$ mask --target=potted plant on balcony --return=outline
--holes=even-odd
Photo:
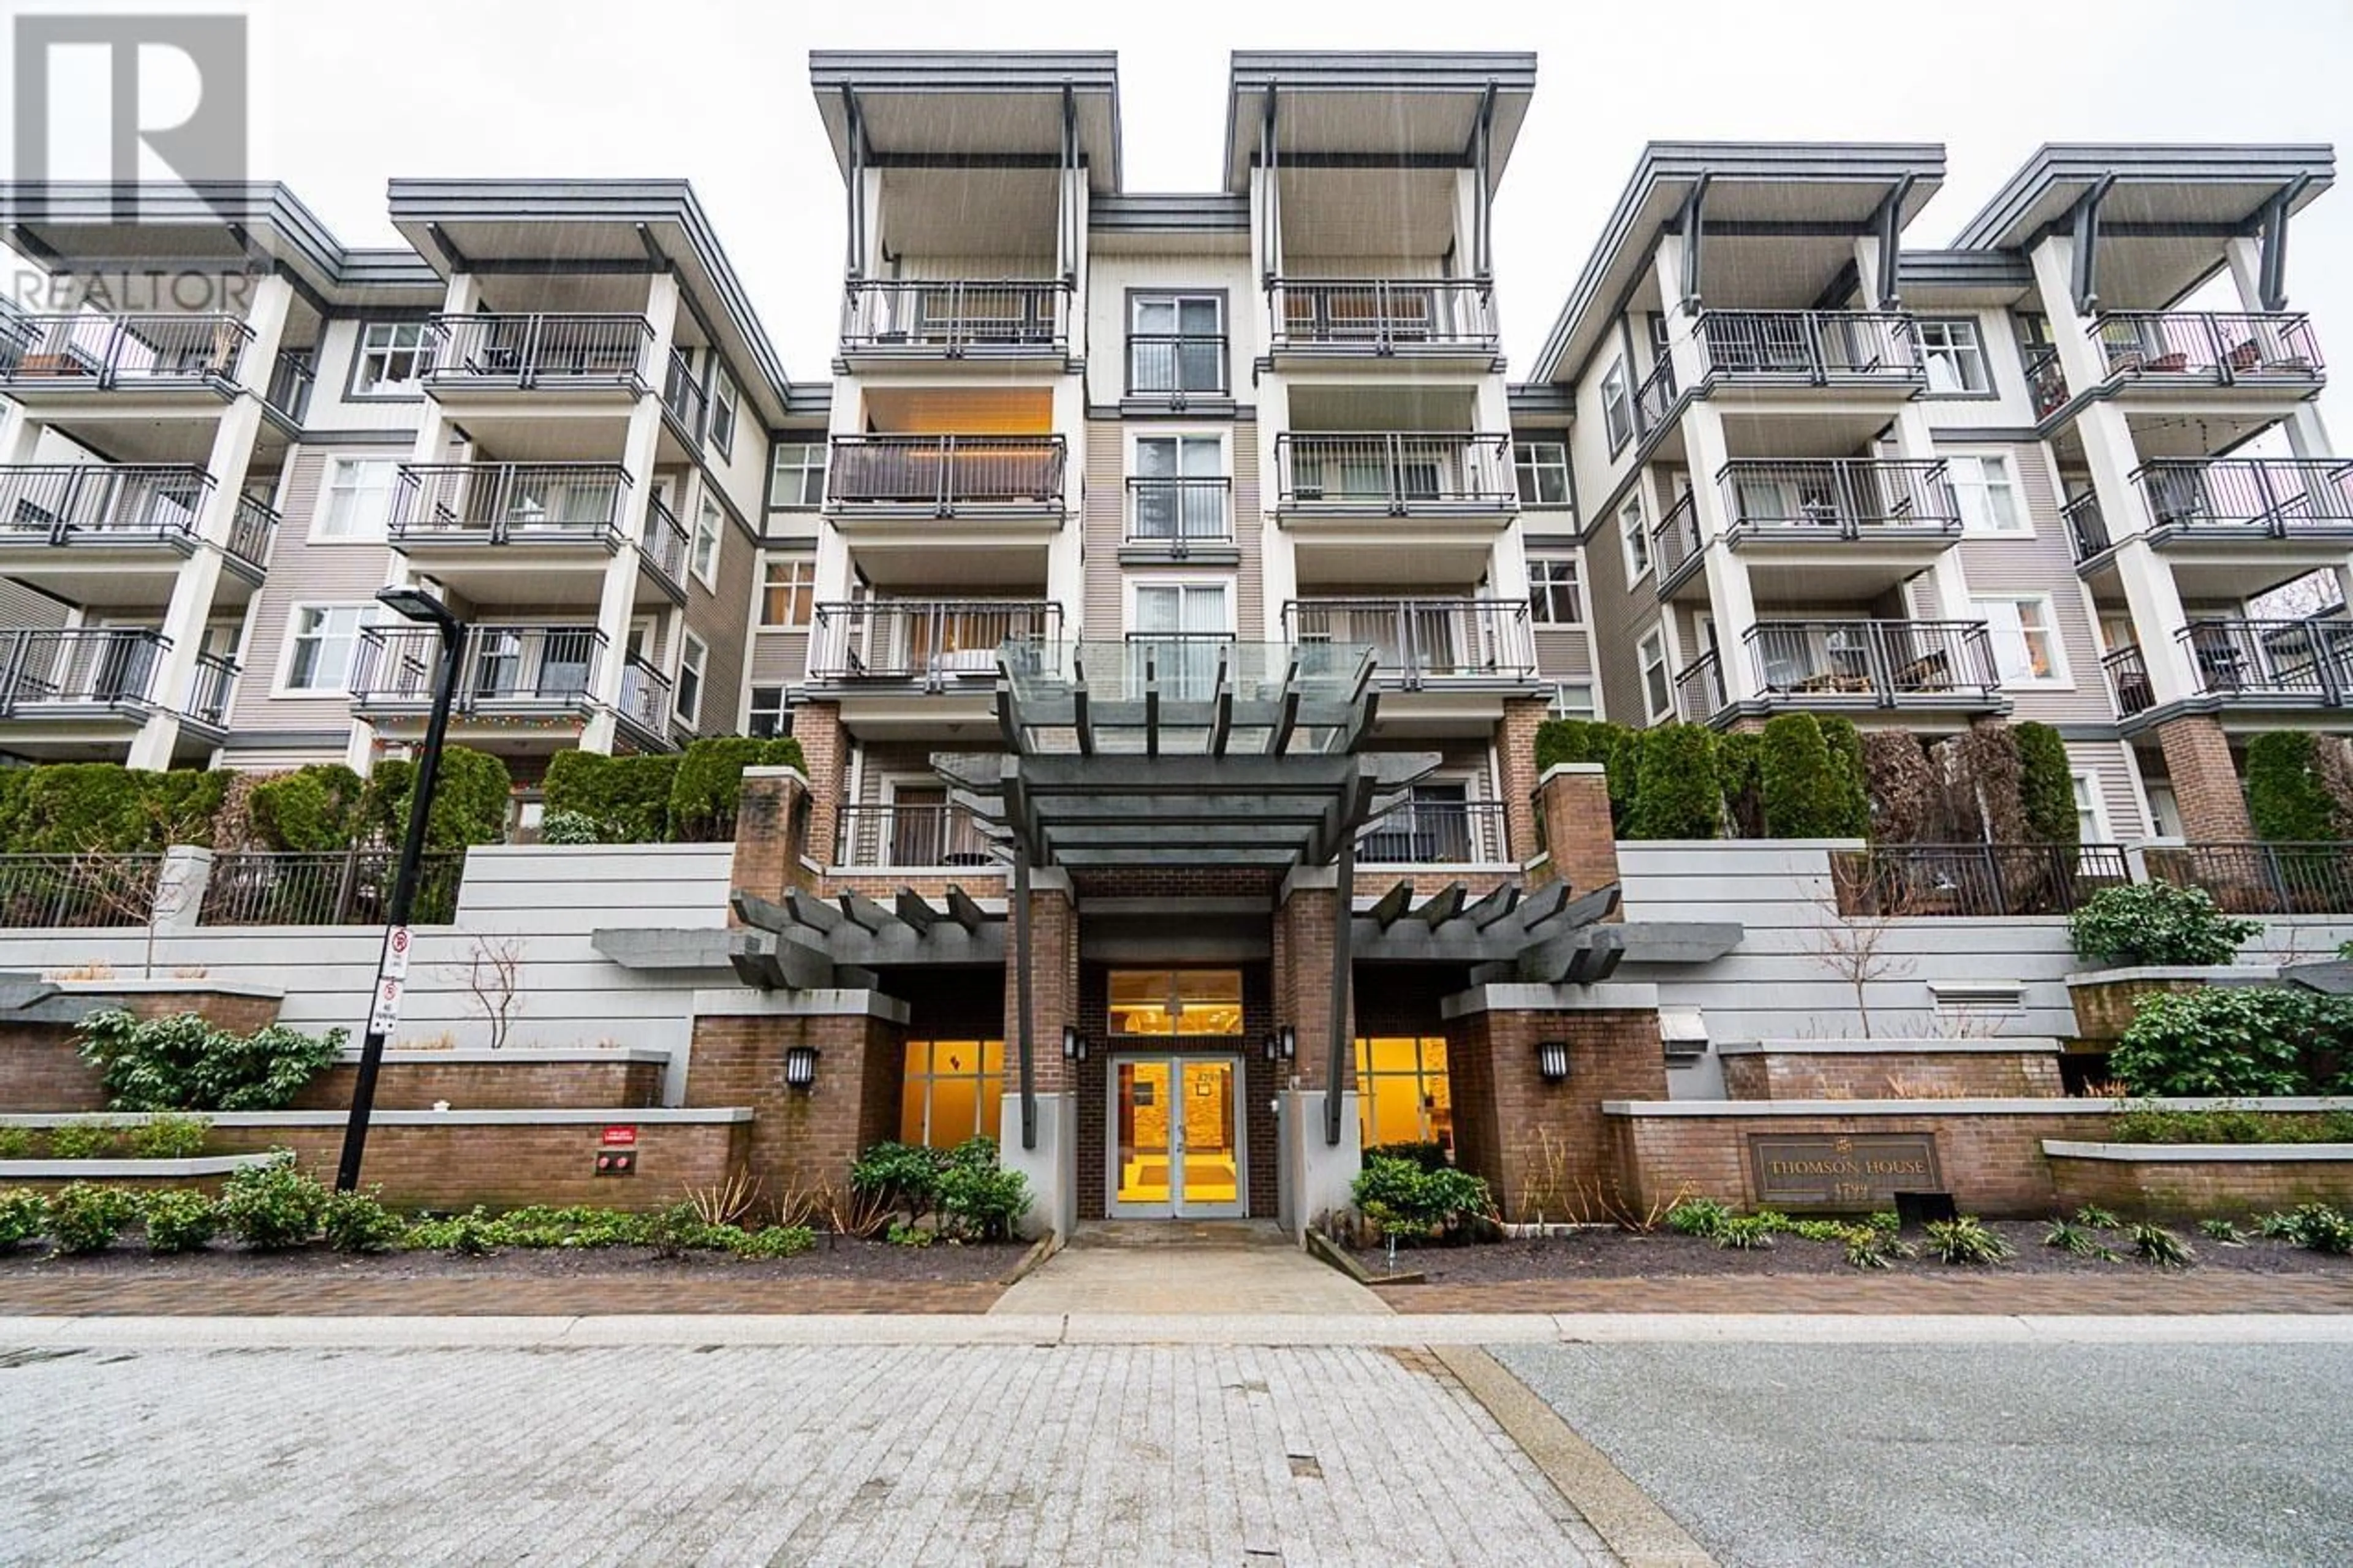
[[[2262,921],[2226,914],[2205,889],[2156,881],[2104,889],[2092,897],[2070,918],[2070,932],[2075,954],[2091,966],[2066,977],[2080,1038],[2112,1041],[2122,1037],[2144,995],[2200,989],[2207,985],[2262,984],[2276,978],[2273,966],[2236,963],[2239,949],[2262,930]]]

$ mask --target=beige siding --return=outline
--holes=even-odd
[[[64,624],[66,606],[52,598],[8,579],[0,578],[0,631],[58,627]]]
[[[1266,625],[1262,567],[1262,522],[1257,423],[1242,422],[1233,425],[1229,442],[1233,480],[1232,496],[1233,520],[1240,556],[1237,589],[1237,623],[1246,641],[1259,635],[1255,628]]]
[[[313,543],[309,536],[331,447],[304,447],[291,454],[279,506],[283,521],[274,540],[268,575],[251,613],[251,627],[233,707],[231,728],[236,731],[348,731],[351,724],[350,701],[343,694],[278,697],[272,693],[285,666],[290,614],[296,605],[366,604],[389,579],[393,556],[384,542]],[[348,448],[361,456],[385,456],[382,447]]]
[[[2084,602],[2047,461],[2038,446],[1972,447],[1948,442],[1939,447],[1945,454],[1980,452],[2005,455],[2024,497],[2032,526],[2032,538],[1968,538],[1958,545],[1963,573],[1973,595],[2045,592],[2050,595],[2073,689],[2014,688],[2008,692],[2015,703],[2014,717],[2056,723],[2112,722],[2115,711],[2102,676],[2097,637]]]
[[[744,530],[729,518],[722,527],[712,587],[707,588],[690,570],[687,574],[686,627],[708,646],[704,685],[696,731],[706,736],[739,733],[747,689],[746,670],[750,656],[751,596],[761,552]],[[738,428],[739,451],[750,439],[750,430]],[[641,601],[641,607],[650,607],[651,601]]]
[[[1114,639],[1123,632],[1122,576],[1119,552],[1124,532],[1124,442],[1122,424],[1113,420],[1090,420],[1084,430],[1084,495],[1082,517],[1084,595],[1082,605],[1063,606],[1064,615],[1082,623],[1088,636],[1100,640]]]
[[[2111,841],[2128,841],[2147,836],[2147,826],[2142,816],[2140,801],[2134,788],[2125,742],[2071,742],[2066,745],[2070,762],[2077,771],[2093,771]]]
[[[769,631],[754,634],[748,684],[801,686],[807,678],[810,633],[801,631],[783,632]]]
[[[1659,617],[1652,577],[1647,577],[1630,593],[1627,585],[1624,553],[1619,539],[1615,508],[1597,514],[1586,552],[1588,612],[1596,646],[1606,651],[1600,662],[1598,697],[1602,713],[1612,721],[1639,725],[1643,722],[1643,707],[1634,648],[1640,631]]]

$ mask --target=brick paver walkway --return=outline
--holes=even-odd
[[[187,1280],[126,1274],[34,1276],[0,1267],[0,1315],[210,1316],[584,1316],[615,1314],[919,1314],[984,1313],[1005,1289],[997,1282],[866,1281],[839,1279],[738,1280],[703,1276],[579,1275],[563,1278],[341,1278],[324,1262],[314,1276]]]
[[[1998,1270],[1954,1277],[1772,1276],[1511,1281],[1477,1284],[1380,1287],[1377,1292],[1400,1313],[1733,1313],[2116,1315],[2239,1313],[2353,1313],[2353,1281],[2326,1277],[2232,1273],[2163,1275],[2121,1266],[2113,1275],[2063,1277],[2004,1275]]]

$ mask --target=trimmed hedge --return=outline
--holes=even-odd
[[[11,853],[77,854],[85,853],[131,854],[158,851],[173,844],[211,845],[214,818],[225,800],[232,774],[219,771],[179,770],[167,773],[132,770],[108,762],[0,770],[0,849]]]
[[[1767,835],[1775,838],[1861,837],[1867,828],[1867,820],[1856,821],[1853,790],[1849,787],[1841,760],[1834,755],[1819,721],[1810,713],[1775,716],[1764,726],[1760,752],[1760,790]]]
[[[1624,725],[1599,721],[1555,720],[1540,724],[1535,748],[1537,777],[1555,765],[1564,763],[1599,763],[1606,768],[1614,830],[1622,835],[1627,831],[1637,791],[1641,733]]]
[[[2248,808],[2256,837],[2270,842],[2334,841],[2341,837],[2336,805],[2324,783],[2317,758],[2319,737],[2309,731],[2268,731],[2251,737],[2246,751],[2245,783]]]
[[[1733,837],[1751,839],[1767,837],[1761,787],[1762,737],[1752,731],[1732,731],[1718,736],[1716,749],[1717,767],[1729,833]]]
[[[2028,721],[2011,726],[2021,764],[2021,808],[2029,842],[2074,847],[2080,838],[2080,822],[2075,803],[2073,775],[2063,742],[2057,730],[2047,724]]]
[[[543,782],[546,812],[573,814],[594,822],[598,843],[659,843],[664,837],[669,804],[680,759],[670,754],[612,756],[576,751],[558,753],[552,760]]]
[[[505,763],[496,756],[454,744],[446,748],[441,758],[427,827],[427,845],[436,850],[503,842],[512,782]],[[416,764],[409,759],[389,759],[376,763],[370,777],[364,816],[364,826],[388,844],[400,844],[405,834]]]
[[[354,771],[340,763],[322,763],[261,779],[250,791],[248,805],[253,831],[263,846],[272,850],[324,852],[341,850],[353,844],[363,829],[368,785]]]
[[[1705,726],[1673,722],[1641,732],[1635,795],[1626,826],[1627,837],[1637,839],[1712,839],[1721,836],[1724,792],[1717,763],[1715,736]]]
[[[706,737],[691,742],[677,764],[668,802],[668,837],[673,842],[704,842],[726,839],[733,834],[742,773],[746,766],[787,765],[806,771],[798,742],[787,736],[768,741],[739,737]]]
[[[1818,721],[1831,754],[1840,791],[1840,805],[1848,836],[1861,836],[1868,833],[1871,816],[1862,737],[1852,721],[1841,715],[1823,716]]]

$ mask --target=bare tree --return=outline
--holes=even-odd
[[[513,937],[479,937],[470,949],[465,982],[473,1006],[489,1025],[491,1049],[503,1048],[514,1019],[524,1008],[520,984],[522,972],[521,945]]]
[[[153,978],[159,926],[185,912],[195,892],[195,884],[185,879],[165,879],[162,857],[153,854],[126,853],[93,842],[70,859],[60,898],[61,906],[112,917],[111,923],[136,924],[144,930],[141,979]]]
[[[1841,869],[1834,858],[1831,889],[1817,902],[1818,922],[1805,942],[1807,954],[1853,991],[1862,1038],[1873,1037],[1868,993],[1870,985],[1910,973],[1915,966],[1913,958],[1887,951],[1905,902],[1901,878],[1873,877],[1867,865],[1859,872]]]

